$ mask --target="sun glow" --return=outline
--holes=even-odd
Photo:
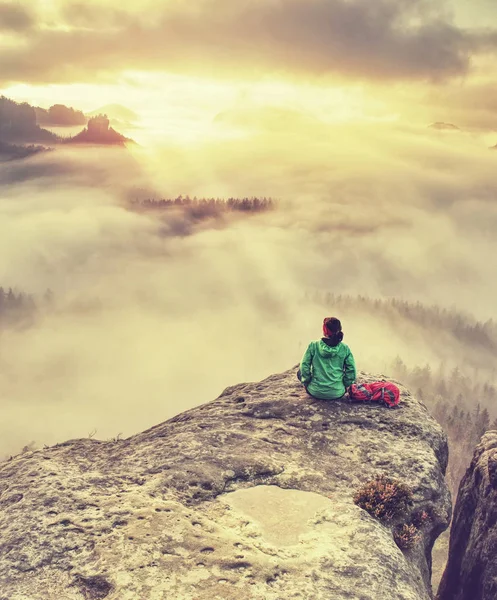
[[[359,85],[349,87],[281,81],[268,79],[257,82],[215,80],[206,78],[130,71],[122,74],[117,83],[99,84],[77,83],[40,86],[21,84],[10,87],[4,94],[18,101],[26,101],[47,108],[56,101],[87,112],[112,103],[124,104],[139,116],[139,122],[133,124],[133,128],[123,132],[142,144],[160,144],[166,142],[193,144],[205,140],[235,138],[254,133],[261,127],[284,129],[301,129],[320,123],[353,123],[376,120],[392,120],[396,115],[383,102]]]

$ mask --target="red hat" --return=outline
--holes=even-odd
[[[325,337],[330,337],[342,331],[342,328],[340,320],[334,317],[328,317],[323,320],[323,333]]]

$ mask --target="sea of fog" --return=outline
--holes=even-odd
[[[485,353],[439,327],[427,326],[368,306],[337,306],[326,300],[326,293],[405,301],[446,308],[483,322],[494,317],[496,302],[497,155],[479,138],[465,132],[441,132],[377,123],[341,127],[304,119],[291,129],[283,119],[268,129],[265,115],[228,114],[219,121],[238,127],[239,134],[231,139],[219,134],[196,144],[157,142],[124,150],[60,149],[24,160],[0,164],[0,286],[31,294],[40,307],[32,322],[0,329],[0,455],[14,453],[30,442],[43,445],[92,434],[101,439],[136,433],[217,396],[228,385],[259,379],[297,364],[309,340],[319,338],[323,316],[339,316],[359,368],[387,374],[396,355],[410,365],[443,364],[493,372],[496,355]],[[176,211],[158,214],[129,210],[129,198],[175,197],[179,194],[201,197],[270,196],[278,200],[276,210],[249,215],[227,214],[215,219],[190,221]],[[49,308],[40,301],[48,288],[54,295]]]

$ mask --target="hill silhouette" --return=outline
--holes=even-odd
[[[58,126],[70,126],[85,125],[88,119],[83,113],[83,112],[61,104],[55,104],[47,110],[39,107],[34,107],[38,125]]]
[[[56,143],[60,139],[53,133],[40,127],[37,122],[36,112],[34,108],[27,103],[18,103],[3,96],[0,99],[0,141],[6,143]]]
[[[49,125],[60,126],[73,126],[79,124],[85,124],[87,119],[82,112],[59,104],[53,105],[48,111],[34,107],[27,103],[18,103],[2,95],[0,99],[0,142],[2,146],[0,151],[4,154],[9,154],[11,158],[22,158],[35,152],[34,148],[23,150],[23,146],[14,146],[18,144],[54,144],[61,143],[118,146],[123,146],[134,142],[111,127],[107,115],[100,114],[90,118],[85,128],[78,134],[65,140],[49,130],[40,127],[39,122]]]
[[[101,115],[91,118],[88,122],[87,127],[75,136],[69,139],[66,143],[73,144],[94,144],[101,145],[124,146],[128,143],[134,143],[134,141],[124,136],[115,130],[110,125],[110,121],[106,115]]]

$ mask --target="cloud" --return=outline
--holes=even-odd
[[[202,0],[194,8],[180,3],[158,4],[137,14],[115,7],[63,3],[59,18],[66,28],[43,27],[16,46],[2,50],[2,75],[3,83],[18,81],[42,82],[88,80],[105,77],[124,69],[163,70],[218,75],[250,77],[268,72],[291,75],[321,76],[336,75],[347,78],[367,80],[441,80],[469,72],[471,55],[482,46],[494,48],[493,34],[466,31],[455,26],[445,12],[422,0],[376,0],[303,0],[269,1],[253,0],[236,3],[226,0]]]
[[[497,86],[492,75],[497,68],[497,61],[492,61],[485,69],[486,77],[467,82],[463,85],[459,84],[449,84],[445,86],[430,90],[421,101],[433,115],[442,117],[448,121],[454,122],[462,128],[477,130],[497,131],[495,115],[497,110]]]
[[[35,23],[35,17],[27,10],[23,8],[20,4],[12,2],[0,2],[0,32],[25,32],[31,29]]]
[[[64,148],[59,145],[57,149],[44,152],[29,160],[22,160],[3,163],[0,160],[0,186],[13,186],[20,183],[26,184],[30,182],[31,187],[35,190],[56,183],[59,190],[68,184],[71,189],[76,187],[87,188],[104,188],[110,185],[116,195],[124,196],[134,187],[140,187],[144,183],[142,168],[127,150],[120,148],[103,148],[101,151],[103,158],[102,162],[95,161],[91,151]],[[127,174],[124,180],[120,175],[123,171]]]

